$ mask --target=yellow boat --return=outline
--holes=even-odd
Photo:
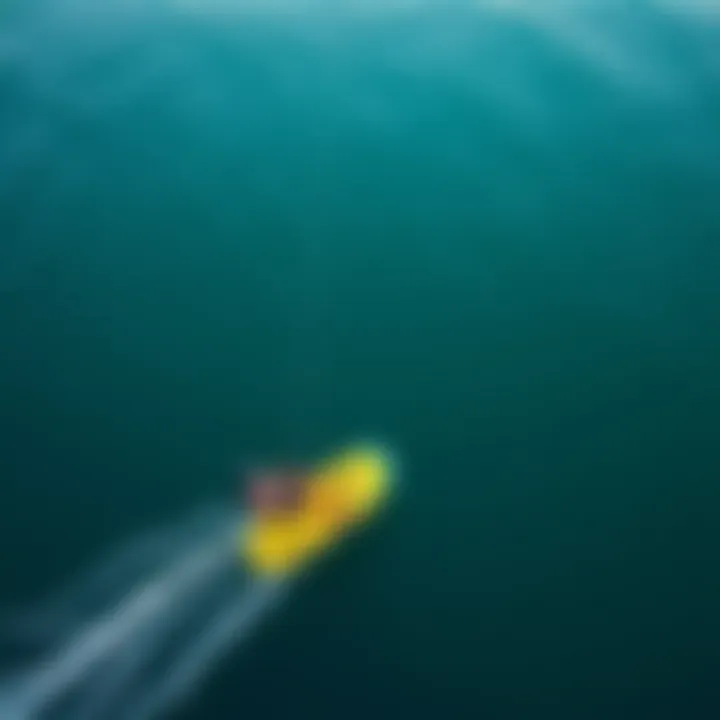
[[[391,488],[393,477],[393,464],[387,452],[375,446],[363,446],[349,449],[322,463],[310,473],[299,507],[295,511],[268,516],[256,514],[248,519],[240,533],[238,550],[242,560],[257,574],[278,576],[296,572],[328,550],[349,532],[368,521],[386,502]]]

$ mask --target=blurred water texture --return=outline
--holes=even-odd
[[[0,601],[7,604],[45,593],[112,543],[208,498],[232,498],[237,460],[313,457],[358,434],[390,441],[402,456],[407,484],[393,516],[314,574],[276,623],[224,666],[209,690],[187,712],[187,718],[359,718],[442,713],[451,718],[711,718],[718,714],[717,542],[720,308],[720,27],[714,3],[289,2],[32,0],[5,4],[0,12],[0,438]]]

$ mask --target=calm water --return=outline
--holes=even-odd
[[[115,541],[208,498],[233,497],[235,463],[244,458],[312,457],[358,435],[388,439],[403,456],[406,482],[402,499],[385,522],[310,575],[285,612],[228,662],[183,717],[207,720],[395,717],[704,720],[720,715],[720,644],[717,512],[720,501],[720,19],[712,4],[614,3],[425,3],[207,0],[150,1],[33,0],[3,3],[0,20],[0,601],[11,604],[47,591]]]

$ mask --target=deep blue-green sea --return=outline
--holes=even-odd
[[[416,718],[511,720],[713,720],[720,716],[720,531],[720,6],[706,2],[351,0],[6,0],[0,8],[0,607],[17,607],[52,592],[115,544],[208,501],[237,503],[237,468],[245,462],[312,462],[357,439],[377,439],[395,451],[403,471],[399,490],[382,518],[306,573],[283,608],[217,667],[176,717],[188,720],[373,720]]]

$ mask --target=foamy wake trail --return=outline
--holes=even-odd
[[[240,519],[231,512],[215,512],[192,516],[175,525],[133,541],[105,563],[101,563],[79,583],[39,610],[37,623],[46,623],[50,617],[55,625],[51,640],[30,665],[12,671],[12,680],[0,684],[0,717],[4,720],[150,720],[158,718],[194,690],[222,655],[241,642],[282,595],[284,583],[254,580],[244,575],[236,562],[235,539]],[[33,629],[32,612],[23,627]],[[106,601],[99,610],[96,606],[100,597]]]
[[[153,687],[126,715],[127,720],[151,720],[172,707],[196,689],[212,666],[232,647],[238,646],[256,626],[258,622],[276,603],[282,596],[286,587],[283,583],[269,581],[254,583],[242,598],[236,598],[224,608],[202,635],[197,638],[192,650],[178,659],[163,682]]]

